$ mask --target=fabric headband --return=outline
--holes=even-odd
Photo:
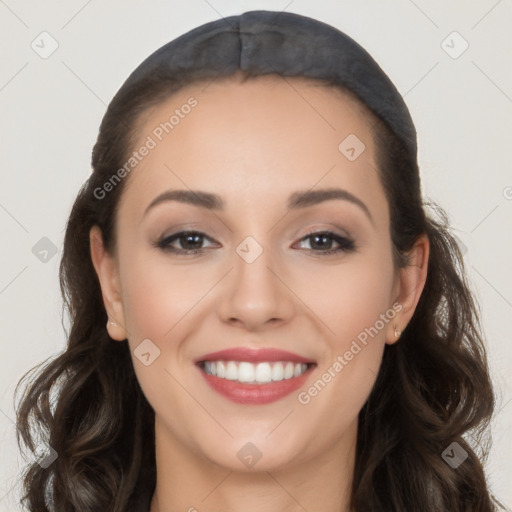
[[[136,68],[123,85],[121,90],[153,75],[183,77],[186,84],[187,71],[195,77],[214,77],[229,76],[240,70],[256,75],[275,73],[285,76],[301,76],[326,80],[347,89],[353,93],[378,117],[383,121],[403,144],[414,163],[417,157],[416,131],[408,109],[402,97],[389,78],[367,51],[346,34],[327,24],[311,18],[292,13],[257,10],[209,22],[185,33],[154,52]]]

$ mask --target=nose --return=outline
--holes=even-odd
[[[242,251],[236,253],[233,257],[233,270],[227,275],[227,281],[218,304],[218,314],[224,322],[239,326],[251,331],[263,330],[271,326],[289,322],[295,313],[294,293],[286,283],[286,278],[277,260],[267,248],[260,247],[264,250],[255,259],[247,258]],[[249,248],[254,251],[254,246]]]

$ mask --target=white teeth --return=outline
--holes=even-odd
[[[238,380],[241,382],[250,382],[254,381],[255,369],[254,365],[250,363],[246,362],[240,362],[238,368]]]
[[[272,380],[275,381],[279,381],[284,379],[284,371],[283,364],[279,362],[275,363],[272,369]]]
[[[208,373],[213,375],[217,375],[217,365],[213,362],[206,361],[205,364],[205,369],[207,372]]]
[[[286,365],[284,372],[284,377],[287,379],[292,378],[294,375],[294,370],[295,368],[293,363],[289,362]],[[298,365],[299,367],[301,366],[299,365]]]
[[[264,362],[260,363],[256,366],[255,381],[261,383],[266,383],[271,382],[272,378],[272,369],[269,363]]]
[[[212,362],[210,363],[211,365],[216,367],[217,371],[217,373],[216,375],[221,378],[225,378],[226,372],[226,368],[224,362],[220,361],[216,363],[216,364]]]
[[[238,380],[238,369],[236,363],[232,361],[228,361],[230,362],[227,362],[225,378],[229,380]],[[212,364],[216,364],[213,361]]]
[[[255,364],[247,362],[225,361],[205,361],[203,368],[205,373],[230,380],[236,380],[244,383],[261,384],[276,381],[287,380],[301,375],[307,370],[308,365],[303,363],[283,362],[262,362]]]

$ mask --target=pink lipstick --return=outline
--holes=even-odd
[[[233,402],[245,404],[264,404],[273,402],[283,398],[303,386],[312,370],[316,365],[314,361],[294,353],[276,349],[265,348],[259,349],[241,347],[207,354],[194,360],[209,385],[212,389]]]

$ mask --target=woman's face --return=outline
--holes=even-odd
[[[117,215],[117,252],[114,258],[101,252],[96,230],[92,232],[93,259],[101,281],[107,312],[122,327],[109,330],[114,338],[128,337],[135,370],[143,392],[155,411],[157,444],[235,470],[269,470],[306,462],[337,448],[354,448],[357,417],[375,382],[385,344],[395,342],[394,326],[402,331],[413,311],[417,294],[406,292],[392,261],[388,204],[377,173],[376,152],[368,119],[348,95],[301,80],[265,77],[243,83],[227,80],[187,87],[144,115],[135,148],[141,161],[129,172]],[[192,235],[172,236],[183,231],[193,231]],[[172,200],[170,192],[183,191]]]

